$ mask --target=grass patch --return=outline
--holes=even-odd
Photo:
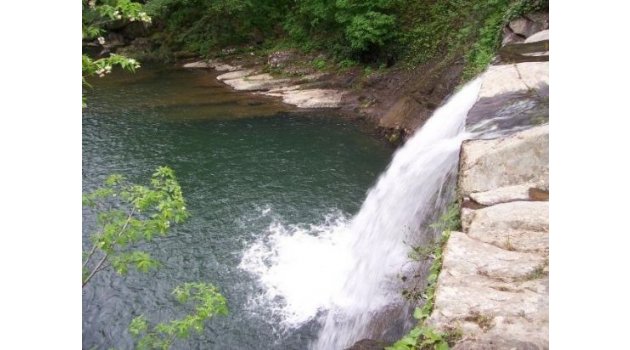
[[[546,260],[525,276],[524,280],[528,281],[542,278],[549,275],[547,269],[548,265],[548,259],[546,259]]]

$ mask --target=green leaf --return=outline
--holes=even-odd
[[[424,316],[423,315],[422,309],[419,308],[415,308],[413,315],[414,318],[419,320],[420,319]]]

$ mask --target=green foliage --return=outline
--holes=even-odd
[[[228,315],[228,309],[226,299],[220,294],[215,286],[205,283],[186,283],[175,288],[172,293],[178,301],[183,304],[190,302],[195,305],[193,312],[180,319],[174,320],[167,322],[150,325],[147,319],[142,315],[134,318],[130,324],[129,331],[136,340],[136,347],[138,350],[169,349],[176,339],[183,339],[189,337],[193,332],[200,333],[203,331],[205,321],[216,315]]]
[[[438,243],[432,247],[415,247],[410,254],[411,257],[421,256],[433,258],[427,279],[427,285],[423,293],[420,293],[420,297],[424,300],[424,304],[420,307],[414,310],[413,317],[418,320],[418,324],[407,334],[391,346],[386,348],[386,350],[448,350],[449,346],[448,341],[454,337],[446,333],[442,333],[435,330],[425,324],[434,308],[436,291],[438,278],[442,267],[443,257],[443,250],[450,235],[451,230],[459,229],[460,224],[459,209],[457,202],[448,207],[446,211],[436,223],[429,226],[443,231]],[[428,249],[432,249],[432,254],[428,256]],[[408,296],[411,293],[407,291]]]
[[[358,63],[356,61],[349,59],[344,59],[340,61],[339,61],[337,65],[339,69],[347,69],[351,67],[356,66]]]
[[[461,228],[460,212],[458,203],[454,202],[447,208],[445,213],[441,215],[437,222],[436,222],[428,226],[432,228],[437,229],[443,231],[450,231],[457,230]]]
[[[470,79],[485,69],[490,62],[500,43],[501,29],[512,19],[525,13],[548,8],[548,0],[498,0],[466,1],[460,0],[422,1],[406,1],[399,13],[403,27],[407,29],[401,37],[401,46],[405,48],[404,60],[410,65],[422,64],[432,59],[446,60],[461,57],[465,58],[464,80]]]
[[[259,41],[263,36],[273,36],[278,24],[282,22],[282,16],[287,13],[286,7],[289,2],[288,0],[275,1],[271,0],[148,0],[146,6],[148,14],[162,19],[165,24],[163,45],[167,45],[174,50],[185,50],[195,52],[201,55],[207,55],[209,50],[223,48],[246,43]]]
[[[174,50],[190,50],[205,56],[212,50],[249,43],[260,44],[264,41],[272,41],[282,38],[286,38],[303,51],[323,50],[340,59],[352,58],[365,60],[384,56],[386,47],[392,43],[397,34],[396,17],[393,13],[396,1],[372,0],[368,1],[348,0],[305,0],[296,2],[287,0],[276,1],[270,0],[148,0],[146,7],[149,14],[162,19],[165,23],[165,40],[163,44],[172,46]]]
[[[323,70],[328,66],[327,61],[321,58],[318,58],[312,61],[312,65],[315,69],[319,70]]]
[[[450,234],[450,231],[444,231],[439,243],[434,247],[433,255],[434,259],[429,271],[428,284],[421,296],[426,300],[421,308],[416,308],[413,314],[414,318],[418,320],[418,324],[407,334],[391,346],[384,349],[388,350],[422,350],[426,349],[445,350],[449,349],[447,339],[447,335],[436,331],[430,327],[424,324],[432,312],[434,306],[436,289],[438,277],[442,266],[442,252]]]
[[[106,0],[102,1],[90,0],[89,1],[83,0],[82,33],[83,40],[91,40],[97,38],[101,45],[105,44],[105,39],[101,36],[105,31],[103,28],[110,23],[118,21],[139,21],[147,24],[151,23],[151,19],[144,10],[142,4],[128,0]],[[111,72],[113,67],[118,66],[127,71],[133,72],[141,66],[136,60],[119,55],[112,54],[108,57],[94,59],[82,54],[82,82],[84,86],[89,86],[85,78],[95,75],[102,77]],[[83,104],[85,107],[85,100]]]
[[[345,33],[352,49],[359,52],[364,52],[372,48],[379,48],[383,46],[394,37],[395,16],[372,11],[369,11],[364,14],[360,14],[353,17],[348,25],[345,29]]]
[[[120,274],[126,274],[131,266],[140,271],[145,272],[158,266],[158,262],[151,258],[148,253],[132,250],[133,246],[141,242],[151,241],[156,234],[163,236],[167,234],[172,223],[181,223],[189,217],[180,186],[175,177],[174,171],[167,167],[158,167],[152,176],[149,187],[128,183],[122,175],[116,174],[109,176],[104,182],[103,186],[83,196],[83,205],[92,208],[96,211],[98,231],[90,236],[93,246],[89,252],[85,252],[83,265],[84,271],[83,286],[85,286],[97,272],[110,266]]]

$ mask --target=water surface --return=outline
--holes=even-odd
[[[124,174],[133,181],[145,183],[156,166],[167,165],[174,169],[180,182],[191,216],[190,220],[174,229],[170,236],[142,246],[164,264],[159,270],[145,274],[133,272],[123,277],[107,271],[98,275],[83,292],[83,345],[85,349],[132,348],[133,342],[126,328],[133,317],[143,314],[151,321],[166,321],[184,315],[187,309],[176,303],[170,292],[178,284],[193,281],[211,282],[218,286],[229,302],[230,316],[210,320],[203,334],[177,343],[179,349],[304,349],[316,336],[320,326],[315,322],[308,322],[295,329],[282,327],[272,304],[259,302],[263,289],[254,276],[238,267],[243,254],[252,243],[266,235],[275,224],[303,226],[322,224],[326,217],[350,217],[358,211],[368,189],[386,166],[392,151],[388,146],[339,118],[324,112],[298,113],[272,99],[234,92],[217,82],[213,73],[203,70],[186,70],[158,67],[144,67],[134,75],[120,74],[92,81],[93,89],[86,92],[88,106],[83,113],[83,188],[85,192],[98,186],[107,175],[116,172]],[[86,210],[83,214],[84,227],[83,240],[84,250],[88,244],[87,237],[94,228],[94,214]]]

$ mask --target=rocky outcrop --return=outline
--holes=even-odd
[[[539,124],[545,124],[548,120],[549,62],[524,62],[522,63],[491,66],[481,77],[483,81],[478,101],[469,112],[466,123],[469,130],[473,132],[489,132],[493,130],[507,130],[518,131]]]
[[[548,125],[528,129],[507,137],[488,140],[471,140],[462,145],[458,186],[458,197],[465,204],[462,208],[462,232],[453,232],[444,249],[442,271],[438,279],[434,310],[428,321],[432,326],[445,331],[458,328],[464,337],[454,345],[454,349],[548,349],[549,334],[548,327],[549,280],[548,276],[549,228],[547,196],[540,194],[548,192]]]
[[[509,22],[508,27],[513,33],[522,37],[527,38],[535,33],[549,28],[549,18],[548,13],[533,13],[515,19]]]
[[[490,205],[517,200],[529,199],[529,188],[536,188],[542,190],[547,190],[549,185],[549,158],[548,154],[549,140],[549,128],[547,124],[529,129],[508,137],[496,139],[467,141],[463,144],[460,157],[459,194],[464,201],[473,200],[482,205]]]

